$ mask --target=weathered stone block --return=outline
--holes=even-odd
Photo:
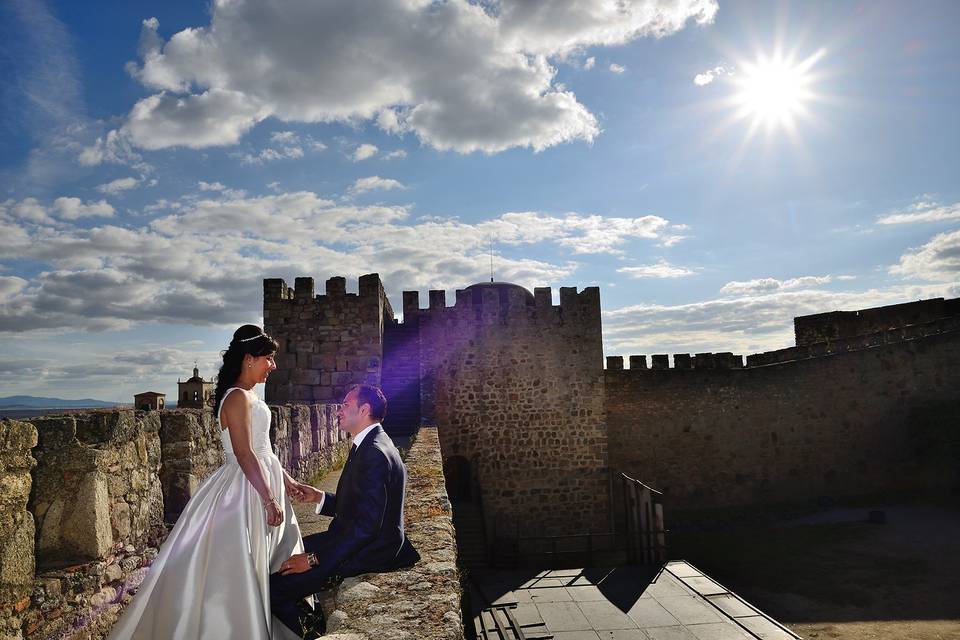
[[[102,412],[79,414],[76,421],[76,436],[79,441],[85,444],[100,444],[112,441],[123,441],[129,439],[136,430],[137,426],[133,410],[120,410],[118,411]]]
[[[320,384],[320,371],[309,369],[299,369],[293,371],[291,374],[291,381],[296,384],[301,385],[315,385]]]
[[[189,412],[179,412],[164,412],[161,421],[161,438],[164,443],[190,442],[199,435],[200,429],[196,414]]]
[[[345,385],[350,384],[355,381],[355,376],[352,372],[346,371],[337,371],[332,374],[331,381],[333,385]]]
[[[76,422],[73,416],[42,417],[34,421],[38,436],[38,448],[44,451],[54,450],[75,443],[77,431]]]
[[[32,584],[34,578],[35,540],[35,529],[33,515],[25,510],[25,503],[22,503],[18,518],[8,520],[4,519],[0,520],[0,588],[20,587],[29,588]]]
[[[169,473],[164,480],[164,512],[168,520],[173,519],[182,512],[187,503],[194,494],[201,481],[196,475],[188,472]]]

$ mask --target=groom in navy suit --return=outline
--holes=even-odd
[[[403,511],[406,469],[395,446],[380,424],[386,413],[386,399],[380,388],[370,385],[356,385],[350,389],[338,411],[341,429],[354,436],[350,453],[339,480],[336,493],[325,492],[302,484],[293,496],[300,501],[317,503],[316,513],[334,517],[327,531],[304,537],[305,553],[292,556],[281,565],[280,572],[271,575],[271,604],[273,615],[303,638],[301,599],[344,577],[365,573],[389,571],[412,565],[421,558],[404,534]]]

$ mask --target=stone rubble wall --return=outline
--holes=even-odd
[[[605,373],[606,419],[610,441],[611,466],[662,491],[670,511],[812,501],[823,495],[834,497],[950,490],[960,484],[960,425],[956,422],[960,411],[960,327],[948,328],[943,321],[903,328],[903,340],[864,343],[853,349],[792,360],[738,368],[608,368]],[[935,326],[937,330],[915,329]]]
[[[0,420],[0,640],[27,638],[103,639],[142,578],[172,524],[200,483],[221,465],[224,459],[218,428],[210,410],[184,409],[168,411],[103,410],[35,418],[25,421]],[[350,443],[349,436],[338,429],[335,405],[271,405],[273,420],[271,435],[275,450],[290,474],[305,480],[343,463]]]
[[[364,574],[346,579],[336,592],[328,616],[328,640],[451,640],[464,638],[461,583],[457,568],[457,551],[452,520],[452,509],[445,490],[440,445],[436,428],[421,427],[405,461],[409,474],[405,503],[405,533],[421,555],[421,560],[411,568],[390,573]]]
[[[160,434],[162,466],[160,472],[160,479],[163,491],[164,515],[166,523],[175,522],[199,484],[223,463],[224,458],[219,433],[219,427],[211,411],[191,409],[178,409],[159,413],[161,424]]]
[[[35,524],[33,515],[27,508],[32,486],[31,470],[36,466],[36,461],[30,453],[37,444],[37,429],[28,422],[10,420],[0,422],[0,640],[19,638],[25,612],[30,605],[35,571]]]
[[[446,307],[444,291],[431,291],[429,309],[419,309],[416,292],[404,292],[404,322],[420,323],[422,416],[439,428],[445,462],[457,457],[469,465],[474,480],[481,488],[487,534],[558,535],[610,530],[607,434],[604,423],[603,366],[599,288],[560,288],[560,305],[553,305],[550,287],[535,288],[533,297],[519,288],[503,291],[491,289],[457,291],[455,306]]]
[[[339,402],[351,384],[364,382],[379,385],[381,377],[384,323],[393,320],[393,312],[378,274],[367,274],[359,278],[359,294],[347,294],[345,277],[334,277],[326,280],[325,295],[314,295],[314,278],[298,277],[292,290],[283,279],[264,279],[264,330],[278,341],[279,346],[275,359],[277,367],[266,384],[266,401],[271,402]]]
[[[160,480],[161,456],[159,412],[136,413],[131,410],[109,410],[31,419],[40,439],[33,453],[37,460],[29,508],[36,518],[36,573],[31,602],[23,623],[23,636],[45,638],[60,637],[92,621],[89,631],[101,628],[95,622],[123,588],[124,578],[151,560],[166,531],[163,522],[163,494]]]
[[[801,347],[824,342],[832,342],[885,331],[909,325],[918,325],[953,316],[960,316],[960,298],[946,299],[942,297],[905,303],[852,311],[838,311],[795,317],[794,322],[796,345]]]

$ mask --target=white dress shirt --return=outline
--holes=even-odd
[[[354,450],[358,449],[365,436],[372,430],[382,423],[377,422],[368,426],[356,435],[351,446]],[[315,508],[315,513],[320,514],[322,508],[325,500],[325,493],[321,496],[321,500],[317,504]]]

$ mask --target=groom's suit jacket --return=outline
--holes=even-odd
[[[307,551],[316,553],[321,566],[344,577],[361,573],[388,571],[413,564],[421,558],[404,534],[403,511],[407,473],[396,447],[380,425],[376,425],[365,436],[349,457],[339,480],[336,493],[326,492],[320,513],[334,518],[327,531],[304,538],[304,545]]]

